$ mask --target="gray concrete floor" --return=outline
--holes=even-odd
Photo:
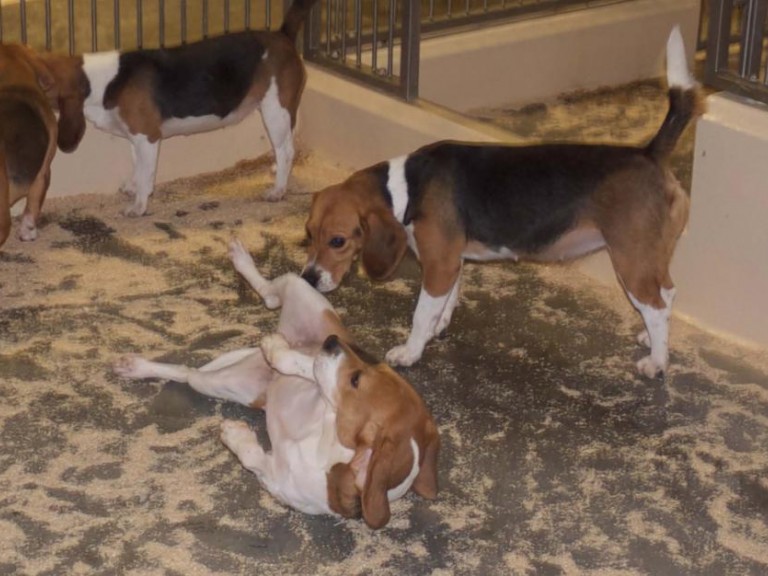
[[[254,344],[275,327],[276,313],[267,311],[229,266],[225,245],[232,232],[242,238],[265,273],[272,276],[301,267],[303,227],[310,191],[345,177],[344,171],[308,158],[297,167],[289,200],[275,205],[252,199],[271,179],[263,163],[163,186],[152,200],[147,217],[127,220],[117,213],[126,200],[115,195],[73,197],[48,202],[40,239],[29,245],[11,239],[0,251],[0,574],[437,574],[759,575],[768,571],[768,370],[766,351],[747,349],[673,319],[671,370],[664,381],[637,377],[633,363],[645,353],[633,340],[641,322],[617,288],[594,284],[571,267],[500,264],[467,265],[461,303],[446,335],[429,346],[421,362],[403,373],[423,395],[438,422],[442,438],[439,499],[430,503],[411,495],[395,504],[389,527],[373,533],[361,522],[303,515],[278,505],[218,441],[218,426],[223,417],[247,420],[265,442],[264,415],[202,397],[181,385],[164,382],[127,382],[112,375],[108,364],[121,353],[134,352],[167,361],[201,364],[226,350]],[[406,336],[419,285],[418,264],[409,257],[394,281],[375,285],[356,275],[330,297],[363,345],[379,356]],[[580,98],[484,115],[532,137],[573,137],[578,128],[544,120],[558,114],[579,120],[586,139],[643,139],[655,129],[657,117],[640,126],[641,113],[599,103],[568,111]],[[645,82],[627,90],[626,100],[650,101],[652,91]]]

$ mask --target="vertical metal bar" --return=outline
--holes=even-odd
[[[202,34],[203,38],[208,38],[208,0],[203,0],[202,5]],[[267,6],[269,3],[267,1]]]
[[[180,39],[182,45],[187,43],[187,4],[186,0],[180,0]]]
[[[251,30],[251,4],[250,0],[244,0],[244,26],[245,30]]]
[[[470,13],[470,0],[465,0],[465,15],[469,15]]]
[[[362,0],[355,0],[356,22],[356,65],[359,69],[362,65]]]
[[[378,37],[378,0],[373,0],[372,30],[372,57],[371,64],[373,73],[376,74],[377,72]]]
[[[419,62],[420,54],[420,18],[421,0],[403,0],[403,9],[401,31],[402,42],[401,47],[400,78],[401,95],[407,101],[412,101],[418,97]]]
[[[224,14],[223,19],[224,33],[228,33],[230,25],[230,0],[224,0],[223,5]]]
[[[120,0],[114,0],[114,48],[119,49],[121,44],[120,37]]]
[[[91,51],[94,52],[98,51],[98,33],[97,29],[98,25],[97,10],[97,0],[91,0]]]
[[[68,16],[69,54],[72,55],[75,53],[75,35],[74,12],[74,0],[68,0]]]
[[[452,16],[452,0],[447,0],[446,5],[446,18],[451,18]]]
[[[342,11],[341,30],[341,55],[340,59],[342,63],[346,63],[346,51],[347,29],[347,0],[341,0]]]
[[[724,0],[711,0],[710,5],[710,19],[708,35],[705,77],[708,82],[713,82],[722,66],[727,68],[730,36],[730,23],[731,19],[732,5]]]
[[[429,0],[429,6],[428,17],[429,21],[433,21],[434,19],[434,4],[435,0]]]
[[[331,43],[332,31],[331,22],[332,18],[331,1],[333,0],[328,0],[327,4],[326,15],[326,55],[330,57],[331,51]]]
[[[19,4],[20,16],[21,38],[21,42],[26,45],[27,42],[27,31],[26,4],[26,0],[20,0]]]
[[[51,9],[51,0],[45,0],[45,46],[47,51],[50,51],[52,46],[52,32]]]
[[[136,0],[137,40],[137,48],[142,48],[143,44],[143,11],[142,0]]]
[[[304,58],[308,60],[314,57],[317,51],[321,37],[322,19],[320,9],[311,9],[307,22],[305,23],[302,49]]]
[[[3,22],[3,17],[2,4],[0,1],[0,41],[3,41],[3,27],[4,29]]]
[[[271,27],[271,2],[272,1],[268,0],[265,3],[265,29],[270,31]]]
[[[158,0],[158,24],[159,44],[161,48],[165,45],[165,0]]]
[[[741,35],[740,75],[744,78],[754,81],[758,78],[760,70],[763,44],[763,36],[768,10],[768,2],[751,0],[745,8],[744,22]]]
[[[388,29],[387,50],[387,77],[391,78],[393,74],[394,46],[395,13],[395,6],[396,0],[390,0]],[[409,0],[403,0],[407,2]]]

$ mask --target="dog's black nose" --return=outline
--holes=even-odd
[[[319,275],[313,267],[309,267],[302,272],[301,278],[303,279],[314,288],[316,288],[319,280]]]
[[[327,354],[333,354],[337,352],[340,348],[340,341],[337,335],[334,334],[327,337],[324,342],[322,346],[322,350]]]

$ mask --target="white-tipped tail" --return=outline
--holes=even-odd
[[[668,39],[666,59],[667,59],[667,78],[669,88],[680,88],[684,90],[688,90],[694,88],[696,84],[688,69],[684,44],[681,32],[679,26],[675,26],[672,30]]]

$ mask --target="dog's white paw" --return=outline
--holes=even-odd
[[[137,188],[132,178],[128,178],[119,186],[118,191],[120,193],[127,196],[135,196]]]
[[[262,339],[260,346],[265,359],[269,364],[279,371],[279,367],[281,355],[286,351],[290,350],[290,346],[283,336],[277,333],[269,335]]]
[[[241,273],[245,270],[255,269],[255,264],[250,254],[241,241],[237,238],[232,238],[229,243],[228,248],[228,257],[237,271]]]
[[[286,188],[282,187],[274,186],[269,190],[265,196],[265,199],[270,202],[275,202],[280,200],[284,197],[286,192]]]
[[[421,355],[420,353],[415,353],[409,349],[407,345],[401,345],[393,348],[387,352],[385,358],[387,363],[394,366],[410,366],[420,359]]]
[[[643,330],[637,334],[637,342],[642,345],[648,348],[652,347],[649,334],[647,330]]]
[[[19,239],[24,242],[33,241],[38,237],[38,232],[37,228],[33,225],[29,225],[22,222],[21,226],[19,230],[18,235]]]
[[[637,362],[637,367],[640,374],[652,379],[658,377],[663,377],[666,371],[666,366],[653,359],[650,355],[643,358]]]
[[[152,374],[147,370],[148,364],[147,360],[139,356],[127,355],[114,361],[112,365],[113,371],[118,375],[125,378],[138,379],[152,377]]]
[[[137,197],[136,201],[122,212],[123,215],[127,217],[138,217],[142,216],[146,213],[147,207],[147,201],[142,201]]]
[[[244,445],[249,444],[254,442],[255,436],[246,423],[241,421],[226,420],[221,423],[220,430],[220,436],[223,443],[236,454],[238,449]]]

